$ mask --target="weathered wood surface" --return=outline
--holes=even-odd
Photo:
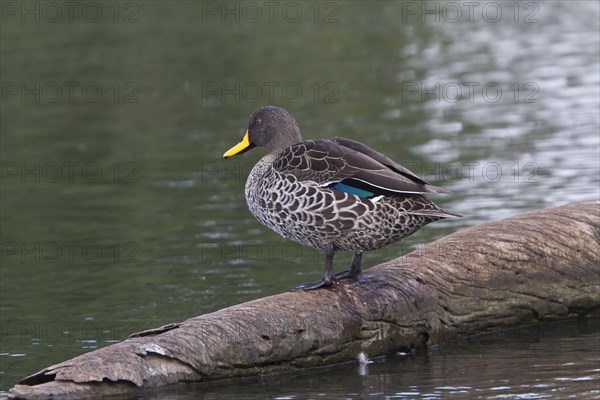
[[[143,333],[118,343],[49,367],[25,379],[9,391],[13,398],[40,399],[53,395],[69,399],[121,393],[126,395],[139,388],[150,388],[182,382],[212,380],[294,370],[348,361],[365,351],[371,357],[399,350],[434,344],[464,336],[544,321],[572,318],[600,311],[600,201],[587,201],[525,213],[505,220],[488,223],[462,230],[430,244],[422,249],[370,269],[356,282],[344,282],[331,288],[305,292],[289,292],[241,304]]]

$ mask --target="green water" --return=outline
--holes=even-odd
[[[242,137],[250,113],[263,104],[282,105],[296,116],[305,138],[350,137],[386,153],[430,181],[450,189],[453,194],[436,198],[436,203],[465,217],[431,225],[403,242],[364,257],[366,267],[387,260],[464,227],[537,208],[600,197],[599,136],[599,7],[597,2],[496,2],[467,7],[464,3],[414,2],[282,2],[270,9],[261,2],[93,2],[74,5],[32,2],[1,2],[0,60],[2,89],[0,125],[1,149],[0,390],[7,390],[21,378],[51,364],[125,338],[128,334],[282,291],[320,276],[323,254],[283,240],[256,222],[246,208],[243,191],[246,174],[263,153],[259,149],[224,162],[220,156]],[[428,373],[407,375],[403,361],[387,360],[358,377],[354,370],[310,377],[310,384],[323,389],[328,398],[353,397],[349,383],[363,378],[416,386],[465,386],[451,373],[444,384],[428,380]],[[317,396],[303,391],[307,381],[268,380],[270,396]],[[598,322],[576,338],[598,365]],[[559,381],[560,385],[583,393],[598,385],[598,370],[591,381]],[[474,368],[472,357],[459,350],[451,355],[457,370]],[[498,358],[493,345],[477,347],[492,367]],[[499,378],[514,382],[516,371],[499,364]],[[344,268],[350,257],[342,254],[336,261],[336,270]],[[580,359],[580,353],[564,349],[563,359]],[[378,394],[367,385],[359,393]],[[561,343],[564,333],[549,338]]]

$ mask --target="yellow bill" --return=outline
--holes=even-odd
[[[248,130],[247,130],[242,140],[236,145],[224,153],[223,157],[226,158],[239,154],[250,149],[251,145],[249,139],[249,135]]]

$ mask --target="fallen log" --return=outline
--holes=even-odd
[[[361,351],[372,357],[396,351],[441,343],[465,336],[544,321],[573,318],[600,311],[600,201],[586,201],[553,208],[532,211],[500,221],[487,223],[460,231],[434,242],[419,250],[372,268],[355,281],[344,281],[330,288],[306,292],[288,292],[252,301],[156,329],[135,334],[122,342],[99,349],[49,367],[24,379],[8,392],[11,398],[40,399],[55,396],[66,399],[77,399],[94,396],[131,393],[140,388],[149,388],[184,382],[197,382],[297,370],[354,360]]]

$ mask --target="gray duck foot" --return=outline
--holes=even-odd
[[[333,276],[333,279],[337,281],[344,279],[348,279],[357,277],[360,273],[360,269],[358,270],[349,269],[349,270],[344,271],[337,273]]]
[[[320,279],[320,280],[312,282],[305,283],[298,286],[291,290],[294,291],[305,291],[317,289],[323,287],[327,287],[331,286],[332,282],[331,280],[326,281],[325,279]]]
[[[324,267],[323,276],[320,280],[303,284],[296,287],[292,291],[305,291],[331,286],[333,279],[333,267],[334,247],[333,243],[325,245],[325,263]]]
[[[333,279],[337,281],[338,280],[352,278],[357,277],[361,272],[361,265],[362,253],[355,253],[352,260],[351,264],[351,268],[349,270],[338,273],[333,276]]]

